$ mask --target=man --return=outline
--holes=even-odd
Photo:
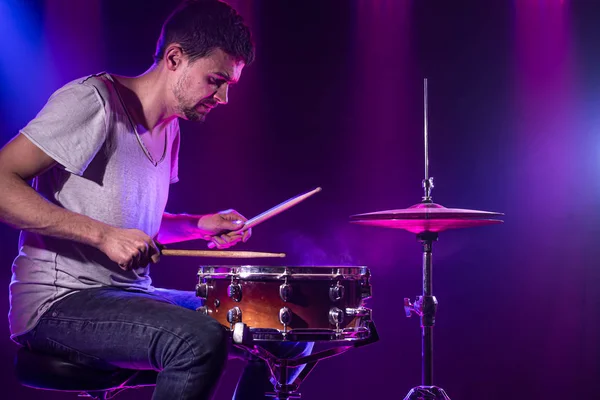
[[[252,62],[254,54],[250,33],[240,17],[230,6],[216,1],[184,2],[166,21],[157,44],[154,64],[143,74],[134,78],[103,73],[72,81],[55,92],[35,118],[0,151],[0,219],[21,231],[10,290],[11,307],[9,317],[12,340],[22,345],[94,367],[152,369],[159,371],[153,399],[210,399],[227,360],[227,334],[217,321],[194,311],[201,305],[193,293],[153,288],[147,264],[158,260],[157,242],[165,244],[199,238],[213,242],[220,250],[250,239],[251,230],[242,231],[245,218],[234,210],[204,215],[171,215],[164,212],[170,184],[178,181],[179,118],[200,122],[218,104],[226,104],[229,87],[239,80],[244,66]],[[269,384],[265,363],[250,361],[238,385],[236,399],[261,399]],[[309,350],[311,346],[293,345],[279,348],[280,355],[292,357]],[[33,178],[33,188],[26,183]]]

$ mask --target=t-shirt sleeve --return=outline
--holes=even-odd
[[[180,131],[179,124],[177,119],[175,119],[172,128],[173,134],[174,136],[171,149],[171,167],[170,182],[171,184],[175,183],[179,181],[178,172],[179,155],[180,143]]]
[[[107,136],[106,117],[103,100],[95,87],[82,83],[71,83],[54,92],[47,102],[34,119],[21,129],[21,133],[68,171],[74,174],[82,175],[105,141]]]

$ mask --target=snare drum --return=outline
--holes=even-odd
[[[290,267],[254,266],[204,266],[199,268],[196,295],[204,300],[205,305],[198,310],[218,320],[221,324],[230,329],[238,322],[244,322],[250,329],[254,340],[263,341],[349,341],[367,339],[370,334],[368,326],[371,321],[371,310],[365,307],[365,302],[372,294],[369,269],[365,267],[331,266]]]

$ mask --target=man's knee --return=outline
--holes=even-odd
[[[225,330],[222,325],[212,318],[204,316],[198,315],[198,318],[191,318],[180,322],[179,326],[173,327],[169,330],[172,334],[173,342],[171,342],[171,349],[166,351],[178,359],[182,360],[186,359],[193,364],[204,364],[208,363],[212,364],[216,367],[224,366],[227,359],[228,347],[228,337]]]
[[[228,336],[226,330],[219,322],[212,318],[203,316],[199,316],[198,321],[191,324],[188,328],[189,329],[188,334],[195,346],[199,347],[202,353],[207,354],[222,361],[226,360],[228,351]]]

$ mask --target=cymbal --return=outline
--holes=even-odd
[[[419,203],[405,209],[395,209],[354,215],[350,217],[350,222],[355,224],[388,228],[397,229],[403,229],[413,233],[434,232],[439,232],[451,229],[466,228],[502,223],[504,221],[494,218],[505,214],[494,212],[453,208],[447,208],[435,203]]]

